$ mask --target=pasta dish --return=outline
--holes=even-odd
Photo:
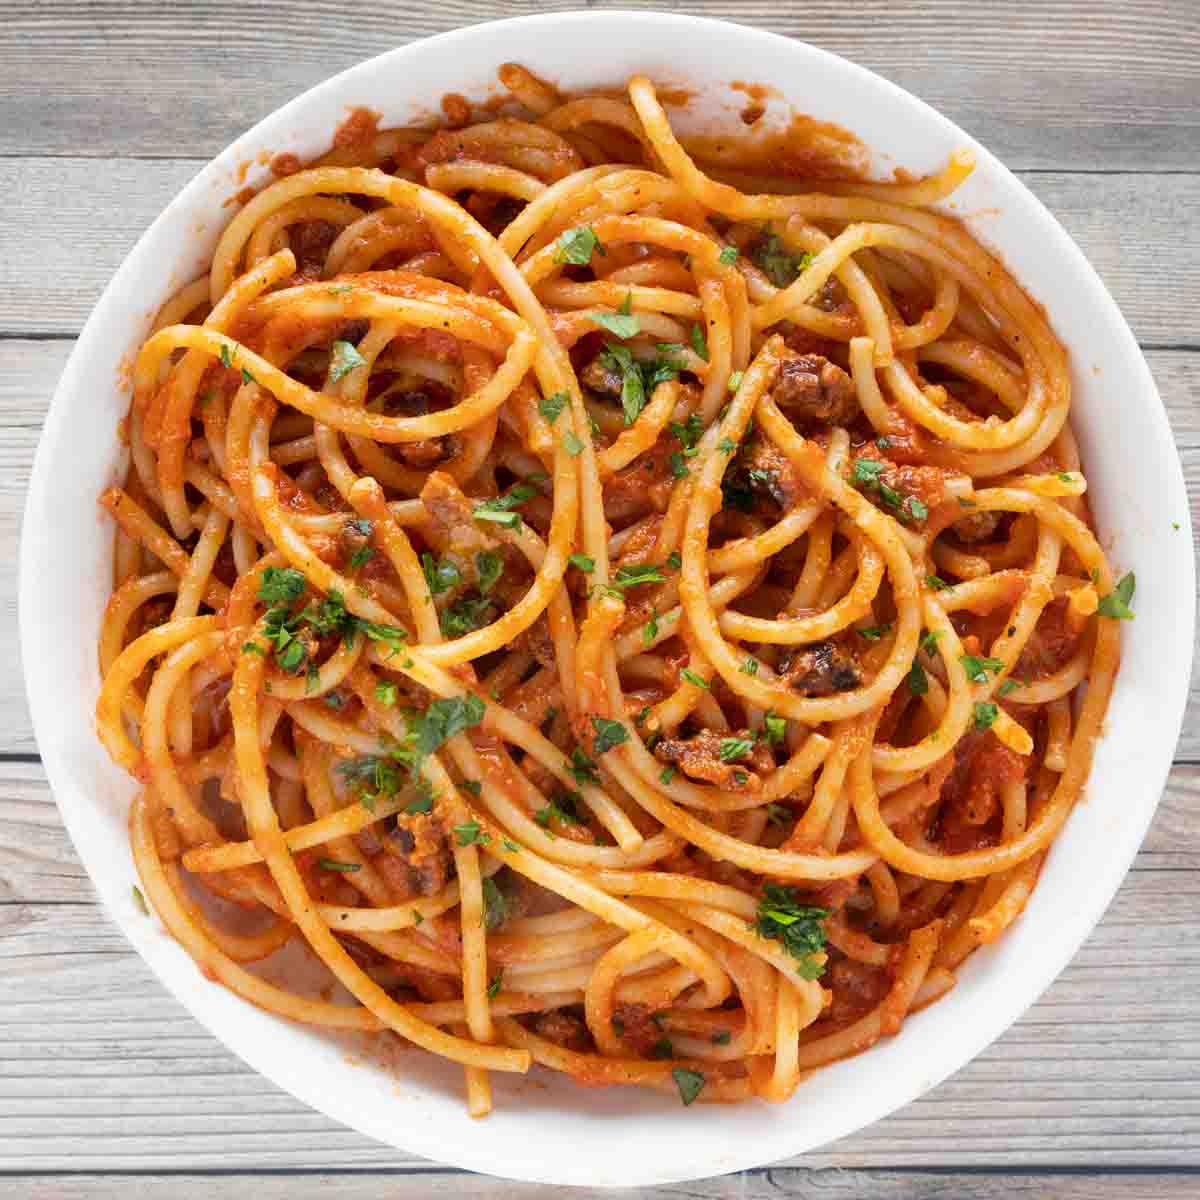
[[[800,144],[675,136],[656,86],[639,76],[622,92],[570,97],[508,63],[505,102],[483,111],[450,94],[437,128],[384,128],[364,109],[352,114],[318,161],[276,155],[271,184],[240,198],[206,271],[161,309],[133,365],[126,482],[100,497],[116,524],[113,592],[102,622],[97,727],[109,753],[139,781],[129,820],[137,892],[204,972],[251,1003],[295,1022],[397,1038],[463,1065],[470,1113],[491,1110],[490,1073],[548,1067],[584,1084],[638,1084],[693,1100],[787,1099],[810,1070],[866,1049],[953,988],[960,964],[1019,918],[1049,847],[1082,793],[1118,665],[1120,620],[1132,617],[1133,575],[1116,580],[1094,534],[1070,414],[1068,359],[1041,311],[995,258],[939,207],[973,170],[965,150],[928,178],[873,182]],[[322,972],[317,983],[268,964],[285,947]]]

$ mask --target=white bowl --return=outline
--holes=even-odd
[[[1160,400],[1132,334],[1094,271],[1051,215],[999,162],[933,109],[870,72],[806,44],[724,23],[666,14],[605,11],[529,17],[467,28],[394,50],[337,76],[269,116],[201,171],[142,237],[96,305],[59,383],[38,451],[25,514],[20,591],[22,651],[36,734],[55,795],[80,855],[112,916],[160,978],[202,1023],[257,1070],[315,1108],[379,1140],[446,1163],[524,1180],[598,1186],[643,1185],[697,1178],[773,1162],[855,1131],[914,1099],[971,1059],[1010,1025],[1059,973],[1100,918],[1139,847],[1163,787],[1182,718],[1193,638],[1194,583],[1183,476]],[[111,764],[94,733],[92,712],[99,685],[95,644],[110,581],[112,528],[95,501],[124,467],[116,428],[128,405],[124,369],[163,299],[200,272],[232,210],[222,204],[242,187],[268,179],[259,152],[319,153],[351,105],[375,108],[388,126],[429,115],[447,90],[481,98],[494,89],[494,68],[512,59],[572,90],[620,84],[636,71],[701,93],[688,119],[734,127],[745,96],[729,87],[738,78],[772,86],[797,110],[847,127],[875,151],[876,170],[931,171],[959,146],[974,146],[979,168],[955,198],[955,208],[1042,304],[1072,357],[1076,420],[1095,517],[1117,568],[1137,571],[1136,620],[1125,626],[1125,655],[1087,795],[1055,844],[1027,913],[999,943],[973,956],[953,993],[906,1023],[900,1036],[810,1077],[787,1105],[692,1106],[630,1089],[583,1089],[537,1070],[527,1079],[496,1076],[497,1111],[479,1123],[465,1115],[460,1069],[416,1052],[402,1053],[392,1071],[347,1056],[346,1044],[260,1012],[204,978],[182,948],[134,906],[125,817],[134,782]]]

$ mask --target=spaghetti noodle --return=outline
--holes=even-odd
[[[208,273],[167,302],[135,361],[128,482],[101,497],[117,525],[114,591],[103,622],[98,729],[108,749],[144,785],[131,810],[132,852],[146,900],[205,973],[266,1010],[315,1025],[392,1034],[464,1065],[470,1112],[490,1111],[489,1072],[551,1067],[585,1083],[636,1083],[700,1099],[788,1098],[805,1071],[866,1048],[953,987],[960,963],[1016,920],[1086,779],[1115,673],[1133,579],[1116,582],[1092,531],[1069,409],[1067,358],[1043,316],[997,261],[936,207],[972,170],[969,153],[919,182],[817,181],[786,166],[690,152],[674,135],[651,82],[634,78],[627,95],[568,98],[511,64],[500,72],[519,112],[472,124],[466,102],[446,104],[457,128],[381,131],[362,113],[322,160],[287,172],[244,204],[219,239]],[[322,963],[323,987],[280,986],[254,966],[294,941]]]

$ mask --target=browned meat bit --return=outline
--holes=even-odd
[[[492,547],[495,543],[475,526],[472,516],[474,504],[459,488],[450,475],[435,470],[427,478],[420,494],[421,502],[434,521],[449,546],[463,553]]]
[[[746,730],[725,734],[706,729],[688,738],[664,738],[655,745],[653,753],[659,760],[676,766],[690,778],[715,785],[726,790],[755,792],[761,789],[761,778],[756,772],[774,770],[774,761],[767,747]]]
[[[383,839],[383,851],[373,862],[392,887],[404,895],[433,895],[444,889],[450,875],[451,854],[445,829],[434,813],[397,813],[395,826]]]
[[[592,1039],[583,1019],[567,1010],[557,1009],[538,1015],[533,1023],[533,1029],[536,1034],[566,1049],[578,1052],[586,1052],[593,1049]]]
[[[854,659],[832,641],[825,640],[786,652],[780,661],[778,670],[782,680],[793,689],[809,697],[825,697],[841,692],[852,690],[860,685],[862,681],[858,666]]]
[[[306,280],[319,278],[323,270],[328,251],[340,231],[339,227],[323,220],[298,223],[289,230],[291,248],[297,260],[296,278]]]
[[[665,1036],[650,1010],[645,1004],[632,1003],[615,1005],[612,1020],[613,1030],[639,1055],[646,1057],[651,1056],[656,1046]]]
[[[981,734],[971,730],[955,745],[952,766],[939,792],[940,806],[930,833],[946,853],[962,853],[995,844],[998,839],[1003,785],[1024,780],[1028,761],[999,742],[991,730]]]
[[[619,400],[623,387],[623,373],[618,362],[611,356],[602,352],[598,355],[579,372],[580,383],[589,390],[598,395]]]
[[[748,485],[751,491],[768,496],[782,507],[785,513],[809,495],[795,468],[787,457],[768,441],[756,438],[743,452],[739,459],[739,468],[745,470]]]
[[[409,468],[420,469],[431,467],[453,457],[455,448],[452,438],[422,439],[415,442],[399,444],[396,449],[399,457]]]
[[[671,453],[679,446],[673,437],[660,437],[656,443],[606,481],[603,486],[605,514],[612,523],[623,524],[651,512],[666,512],[675,480],[670,466]]]
[[[914,506],[914,500],[929,510],[939,506],[946,498],[945,481],[952,471],[938,466],[897,465],[888,459],[878,456],[878,441],[873,448],[869,445],[855,451],[849,474],[850,482],[878,507],[891,515],[910,520],[924,520],[919,508]]]
[[[839,1025],[855,1020],[879,1005],[891,986],[892,972],[886,967],[882,968],[856,962],[847,958],[837,957],[831,964],[822,982],[833,994],[833,999],[829,1010],[823,1015],[832,1023]]]
[[[994,535],[1002,517],[1000,512],[980,511],[969,512],[951,525],[951,530],[958,539],[966,544],[986,541]]]
[[[1061,670],[1071,659],[1077,651],[1080,633],[1072,624],[1068,615],[1067,601],[1064,596],[1050,602],[1044,610],[1024,647],[1012,673],[1014,678],[1025,680],[1038,680]]]
[[[553,667],[556,662],[554,647],[550,634],[547,617],[543,614],[529,628],[519,635],[510,645],[511,651],[529,653],[542,666]]]
[[[454,401],[448,390],[435,386],[405,391],[394,383],[372,399],[384,405],[383,411],[390,415],[409,417],[426,415],[435,409],[435,405],[442,407]],[[443,437],[396,444],[395,450],[400,459],[408,466],[415,469],[424,469],[453,458],[458,452],[457,439],[448,435]]]
[[[782,410],[791,410],[803,421],[846,426],[858,416],[859,407],[852,379],[843,369],[819,354],[795,355],[790,353],[781,359],[778,375],[772,389],[772,398]]]

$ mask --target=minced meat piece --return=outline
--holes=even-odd
[[[788,511],[809,495],[791,461],[770,442],[756,437],[739,458],[739,470],[744,470],[748,485],[751,491],[768,496],[782,507],[784,511]]]
[[[618,363],[608,354],[602,353],[598,355],[579,372],[579,382],[592,392],[600,396],[616,399],[621,397],[624,381],[623,373]]]
[[[450,876],[452,857],[445,828],[434,814],[402,812],[396,815],[394,828],[382,839],[383,852],[376,857],[374,864],[394,888],[406,895],[433,895],[443,890]]]
[[[994,535],[1003,514],[995,511],[982,510],[969,513],[951,524],[951,530],[960,541],[968,544],[986,541]]]
[[[563,1008],[539,1014],[533,1022],[534,1033],[566,1049],[583,1053],[593,1049],[592,1039],[583,1019]]]
[[[795,690],[810,698],[825,697],[859,687],[862,680],[856,661],[832,641],[824,640],[788,652],[781,658],[778,669],[782,681]]]
[[[775,764],[768,748],[746,730],[725,734],[710,730],[704,730],[688,738],[664,738],[655,745],[653,753],[659,760],[676,766],[690,778],[713,784],[725,790],[756,791],[761,788],[761,780],[756,771],[771,772]],[[751,742],[751,748],[736,758],[722,758],[722,747],[743,739]]]
[[[843,369],[822,356],[815,354],[797,355],[789,353],[781,359],[778,373],[772,388],[772,399],[783,410],[789,410],[805,422],[838,425],[847,425],[858,416],[859,407],[852,378]]]
[[[617,1004],[613,1012],[612,1023],[614,1031],[639,1055],[650,1058],[655,1047],[663,1037],[660,1027],[654,1020],[652,1012],[646,1005],[637,1003]]]

